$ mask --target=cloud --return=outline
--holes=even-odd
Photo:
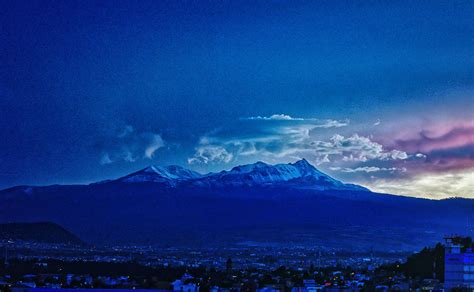
[[[449,129],[449,131],[440,135],[436,135],[436,133],[432,133],[429,131],[423,131],[419,132],[418,137],[413,139],[403,140],[397,140],[396,143],[398,146],[409,151],[424,152],[422,153],[430,152],[436,150],[457,148],[463,146],[470,145],[474,145],[474,126],[472,127],[456,127]]]
[[[358,161],[363,162],[374,159],[381,160],[403,160],[408,158],[408,154],[406,152],[394,149],[392,150],[385,150],[381,144],[373,141],[369,138],[355,134],[349,137],[345,137],[337,134],[330,138],[330,142],[320,142],[316,144],[320,151],[331,151],[336,154],[341,155],[345,161]]]
[[[134,128],[130,125],[126,125],[123,130],[123,131],[118,134],[118,138],[123,138],[129,135],[134,132]]]
[[[116,135],[108,138],[102,145],[104,149],[100,161],[101,165],[110,164],[119,161],[134,162],[140,159],[152,159],[158,149],[162,148],[165,144],[161,136],[161,135],[150,132],[137,132],[133,127],[128,125]]]
[[[398,179],[377,179],[371,182],[364,184],[372,190],[378,192],[397,194],[409,196],[424,197],[439,199],[451,197],[461,197],[474,198],[474,168],[467,171],[463,171],[443,173],[423,173],[410,177],[406,177]]]
[[[285,114],[274,114],[270,116],[260,116],[246,117],[241,119],[244,120],[251,120],[274,121],[297,121],[318,122],[317,127],[325,128],[338,127],[343,127],[348,125],[350,121],[346,120],[341,121],[335,120],[322,120],[314,118],[309,118],[293,117],[289,115]]]
[[[377,126],[381,124],[381,123],[380,119],[377,119],[373,124],[373,126]]]
[[[306,119],[300,118],[294,118],[288,115],[284,114],[274,114],[268,117],[264,116],[257,116],[244,118],[242,119],[253,120],[293,120],[302,121]]]
[[[293,122],[289,123],[255,123],[256,120],[271,119],[262,117],[244,120],[235,129],[221,129],[201,138],[194,156],[189,159],[189,163],[208,163],[214,160],[216,163],[223,162],[227,163],[241,158],[259,160],[264,158],[276,162],[281,162],[304,157],[317,164],[332,163],[340,161],[363,162],[371,160],[401,160],[409,158],[408,153],[394,149],[388,151],[380,144],[368,138],[357,134],[347,137],[337,134],[325,138],[319,137],[319,134],[332,128],[337,128],[348,123],[334,120],[327,120],[323,121],[316,119],[297,121],[286,115],[278,115],[279,121],[286,121],[291,118]]]
[[[160,135],[151,133],[144,133],[142,137],[144,138],[147,137],[146,140],[149,140],[145,143],[149,145],[147,147],[146,145],[145,153],[145,157],[151,159],[155,153],[158,149],[164,146],[164,143]]]
[[[421,131],[416,138],[402,140],[400,139],[396,141],[397,147],[410,151],[419,152],[416,157],[424,158],[422,162],[417,164],[413,163],[411,167],[413,171],[422,172],[443,172],[452,170],[474,168],[474,126],[458,126],[449,129],[441,134],[436,134],[435,131]]]
[[[377,172],[394,172],[398,171],[405,172],[407,168],[400,168],[392,167],[388,168],[372,166],[365,166],[363,167],[351,168],[331,167],[330,169],[334,171],[338,171],[347,173],[362,172],[368,173]]]
[[[211,145],[207,145],[205,146],[197,147],[194,157],[188,159],[188,164],[201,163],[207,164],[212,163],[227,163],[231,161],[233,157],[233,155],[227,151],[224,147]]]
[[[100,164],[104,165],[113,163],[113,162],[108,153],[103,153],[101,158],[100,160]]]

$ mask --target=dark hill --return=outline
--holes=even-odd
[[[42,243],[62,244],[73,245],[84,245],[85,243],[73,234],[55,223],[49,222],[39,222],[37,223],[10,223],[0,224],[0,240],[23,241]]]

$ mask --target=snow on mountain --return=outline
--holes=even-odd
[[[217,173],[208,175],[207,177],[200,181],[205,184],[210,185],[231,185],[235,186],[242,185],[246,185],[250,186],[255,185],[262,185],[285,182],[294,179],[306,176],[313,175],[318,177],[324,175],[318,171],[306,161],[301,160],[293,164],[285,164],[269,165],[263,162],[259,162],[252,164],[237,166],[228,171],[224,171]]]
[[[325,174],[317,169],[306,160],[302,159],[294,163],[270,165],[263,162],[257,162],[252,164],[237,166],[228,171],[224,171],[202,175],[198,173],[179,166],[169,166],[165,167],[151,166],[126,176],[118,179],[117,181],[129,183],[151,182],[158,183],[163,183],[173,187],[185,183],[199,187],[215,187],[219,188],[226,187],[236,187],[243,186],[247,187],[264,186],[279,186],[319,190],[337,190],[370,191],[360,186],[345,184]]]
[[[337,190],[369,191],[368,189],[355,185],[351,185],[345,184],[323,173],[310,164],[307,160],[303,159],[294,163],[270,165],[262,162],[257,162],[252,164],[237,166],[228,171],[224,171],[217,173],[212,173],[200,179],[193,181],[193,185],[212,187],[241,186],[285,186],[295,188],[306,188],[318,190]]]
[[[170,166],[163,167],[157,166],[150,166],[146,168],[126,176],[118,179],[117,181],[130,183],[145,182],[172,183],[174,184],[175,182],[187,180],[200,178],[202,176],[198,173],[175,165]]]

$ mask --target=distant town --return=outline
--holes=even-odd
[[[311,291],[474,291],[474,245],[470,237],[446,237],[444,242],[412,254],[371,252],[365,254],[329,249],[310,249],[296,246],[292,248],[253,247],[217,248],[200,249],[168,247],[156,248],[149,246],[95,248],[71,245],[4,240],[1,243],[4,259],[0,272],[0,292],[45,292],[54,289],[86,289],[90,291],[107,289],[130,290],[147,290],[200,292],[207,291],[257,291],[261,292],[282,291],[304,292]]]

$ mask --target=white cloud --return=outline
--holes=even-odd
[[[329,155],[325,155],[319,162],[319,164],[326,163],[332,162],[331,161],[328,156]]]
[[[423,197],[438,199],[450,197],[461,197],[474,198],[474,169],[470,169],[452,173],[429,173],[421,174],[411,177],[396,179],[377,179],[364,184],[374,191],[388,193],[410,196]]]
[[[397,168],[393,167],[389,168],[380,167],[372,166],[365,166],[363,167],[351,168],[331,167],[330,169],[334,171],[338,171],[348,173],[363,172],[367,173],[376,172],[393,172],[398,171],[405,172],[407,168]]]
[[[254,120],[295,120],[302,121],[305,119],[301,118],[294,118],[288,115],[284,114],[274,114],[268,117],[264,116],[258,116],[245,118],[243,119]]]
[[[385,151],[382,145],[369,139],[368,137],[360,136],[358,134],[354,134],[350,137],[346,137],[336,134],[329,139],[329,141],[312,141],[311,144],[313,149],[318,153],[326,155],[334,155],[342,157],[342,161],[348,161],[365,162],[369,160],[403,160],[408,158],[408,154],[402,151],[396,150]]]
[[[187,159],[189,164],[198,163],[202,163],[206,164],[213,163],[227,163],[231,161],[233,157],[233,155],[227,151],[224,147],[212,145],[202,145],[204,146],[197,147],[195,155],[191,158]]]
[[[145,150],[145,157],[151,159],[155,153],[158,149],[164,146],[164,143],[160,135],[156,134],[149,133],[149,138],[148,145]]]
[[[142,159],[152,159],[158,149],[162,148],[165,144],[160,135],[152,132],[137,132],[133,127],[128,125],[120,133],[115,136],[108,138],[105,144],[103,152],[100,161],[101,165],[110,164],[119,161],[133,162]]]
[[[325,120],[322,124],[317,127],[322,128],[329,128],[336,127],[334,128],[343,127],[349,125],[349,121],[347,120],[342,121],[332,120]]]
[[[337,120],[324,120],[313,118],[309,118],[293,117],[289,115],[285,114],[274,114],[270,116],[257,116],[242,118],[242,120],[252,120],[275,121],[298,121],[315,122],[313,126],[321,128],[343,127],[348,125],[350,121],[346,120],[339,121]]]
[[[317,164],[342,161],[363,162],[371,160],[403,160],[408,158],[408,154],[398,150],[385,150],[382,145],[366,137],[357,134],[347,137],[337,134],[325,139],[315,138],[316,129],[342,126],[348,123],[332,120],[327,121],[271,124],[263,123],[248,125],[244,123],[232,131],[218,131],[201,138],[195,154],[188,162],[193,163],[208,163],[214,159],[218,162],[229,162],[240,157],[248,159],[254,158],[258,160],[263,158],[281,162],[287,160],[291,157],[305,157]],[[286,115],[279,115],[279,119],[283,120],[294,119]],[[217,152],[224,154],[225,160],[219,155],[212,155]]]

